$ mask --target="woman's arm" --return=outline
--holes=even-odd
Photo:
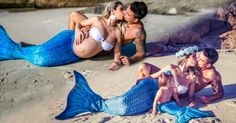
[[[158,101],[159,101],[161,97],[163,92],[161,87],[160,87],[156,94],[153,104],[152,114],[155,115],[157,112]]]
[[[121,55],[121,48],[122,36],[121,32],[117,27],[116,32],[116,41],[114,49],[114,61],[120,63],[122,62],[120,61],[119,58]]]
[[[188,98],[190,104],[188,105],[191,107],[195,107],[196,103],[196,101],[194,97],[195,90],[196,84],[196,82],[191,82],[189,85]]]
[[[121,62],[119,58],[121,55],[121,46],[122,36],[121,32],[118,28],[114,31],[117,31],[115,32],[116,36],[116,41],[114,49],[114,62],[109,66],[109,70],[113,70],[112,71],[119,69],[121,66]]]
[[[179,106],[183,106],[183,104],[179,99],[178,94],[176,86],[173,91],[173,94],[172,94],[175,100]]]
[[[83,27],[87,26],[91,26],[95,23],[99,21],[99,17],[93,17],[89,18],[80,22],[77,22],[75,25],[75,40],[74,38],[76,45],[79,45],[86,37],[86,33],[85,35],[84,31],[79,30]]]
[[[160,74],[167,70],[170,70],[173,75],[174,71],[174,65],[168,65],[164,67],[159,71],[150,75],[152,78],[157,78],[161,75]]]

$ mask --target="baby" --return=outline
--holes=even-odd
[[[179,99],[178,96],[177,89],[174,82],[174,78],[170,71],[164,71],[159,77],[158,79],[160,88],[159,89],[156,94],[153,104],[153,108],[152,113],[154,116],[157,112],[157,105],[159,104],[166,103],[170,101],[172,97],[173,95],[173,97],[179,106],[183,105],[182,104]],[[159,115],[159,112],[158,113]]]

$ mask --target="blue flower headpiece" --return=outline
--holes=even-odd
[[[174,55],[178,58],[188,55],[195,53],[199,51],[199,47],[197,46],[192,46],[185,48],[179,51]]]
[[[166,70],[162,72],[170,76],[171,75],[172,75],[171,71],[170,70]]]

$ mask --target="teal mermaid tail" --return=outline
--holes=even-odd
[[[104,99],[100,96],[94,93],[91,89],[87,83],[85,79],[80,73],[76,72],[74,72],[76,79],[76,83],[74,87],[70,92],[67,99],[67,104],[66,108],[62,113],[57,116],[56,115],[56,119],[62,120],[66,119],[71,118],[81,113],[88,112],[105,112],[112,115],[131,115],[145,112],[152,108],[152,104],[155,97],[156,92],[158,88],[157,82],[156,80],[152,78],[148,78],[141,80],[140,80],[139,84],[130,89],[129,91],[122,95],[109,99]]]
[[[8,35],[4,28],[0,25],[0,61],[4,60],[25,59],[33,64],[41,66],[56,66],[71,63],[79,60],[79,57],[76,56],[73,51],[73,45],[72,47],[73,41],[74,31],[70,30],[66,30],[59,33],[51,39],[44,43],[40,45],[23,47],[17,43],[12,40]]]
[[[168,113],[168,114],[176,116],[176,123],[188,123],[191,119],[198,118],[209,117],[213,116],[209,113],[205,111],[200,111],[200,110],[188,107],[179,107],[176,103],[176,102],[171,101],[173,102],[170,102],[158,105],[158,109],[159,111]]]

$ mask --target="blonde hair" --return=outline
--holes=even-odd
[[[120,5],[123,5],[122,2],[121,2],[117,0],[114,0],[110,2],[111,3],[107,5],[102,14],[103,17],[108,18],[110,18],[108,17],[112,14],[111,13],[112,10],[117,8],[119,4]]]

